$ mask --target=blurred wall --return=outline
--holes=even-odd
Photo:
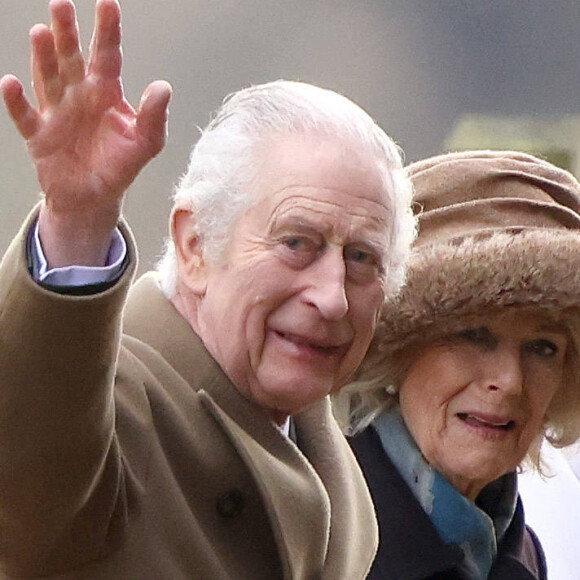
[[[197,127],[205,125],[225,95],[243,86],[280,78],[303,80],[342,92],[363,106],[402,146],[409,161],[441,151],[457,117],[464,113],[552,115],[563,116],[579,112],[580,46],[580,3],[575,0],[522,0],[474,2],[460,0],[121,0],[124,23],[124,84],[129,99],[135,103],[148,82],[159,77],[169,80],[174,88],[168,145],[161,155],[148,166],[132,187],[125,209],[141,249],[141,271],[149,268],[156,258],[167,230],[168,198],[179,175],[184,171],[191,145],[198,135]],[[3,109],[0,113],[0,225],[0,251],[4,251],[26,213],[37,198],[38,188],[23,144]],[[28,30],[35,22],[47,20],[46,0],[3,0],[0,27],[0,73],[12,72],[28,82]],[[87,46],[92,25],[93,0],[77,0],[82,36]]]

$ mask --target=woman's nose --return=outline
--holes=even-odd
[[[503,348],[496,348],[493,353],[489,353],[486,357],[485,379],[484,384],[487,389],[493,391],[500,391],[506,394],[517,394],[522,391],[524,380],[524,373],[519,350]]]

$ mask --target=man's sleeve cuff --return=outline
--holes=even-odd
[[[29,238],[29,261],[32,278],[43,286],[50,288],[98,287],[102,285],[109,286],[115,283],[122,275],[126,268],[127,246],[125,241],[118,228],[115,229],[108,255],[106,265],[101,267],[71,266],[49,269],[47,261],[43,251],[38,229],[38,223],[36,222]]]

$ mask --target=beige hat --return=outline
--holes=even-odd
[[[463,328],[466,318],[513,306],[536,306],[551,312],[569,328],[572,340],[568,348],[565,384],[554,396],[546,415],[545,434],[554,445],[568,445],[580,437],[580,248],[580,183],[569,173],[535,157],[521,153],[501,151],[469,151],[438,156],[410,165],[408,171],[415,188],[415,211],[419,218],[419,233],[411,256],[407,282],[399,295],[384,304],[373,341],[355,382],[343,390],[344,400],[336,400],[337,415],[345,425],[347,416],[355,430],[363,427],[380,411],[397,400],[397,391],[410,359],[402,350]],[[529,450],[529,457],[538,465],[540,437]]]
[[[514,305],[537,305],[552,311],[580,305],[580,183],[568,172],[528,154],[500,151],[470,151],[440,155],[408,166],[415,190],[415,210],[419,217],[419,232],[411,259],[407,283],[398,298],[385,304],[372,350],[386,354],[436,333],[456,319]]]

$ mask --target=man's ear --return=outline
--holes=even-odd
[[[171,220],[171,230],[175,247],[178,275],[178,285],[183,284],[195,294],[201,295],[205,294],[207,283],[207,269],[203,254],[202,244],[195,228],[195,215],[188,209],[176,208],[172,211]]]

